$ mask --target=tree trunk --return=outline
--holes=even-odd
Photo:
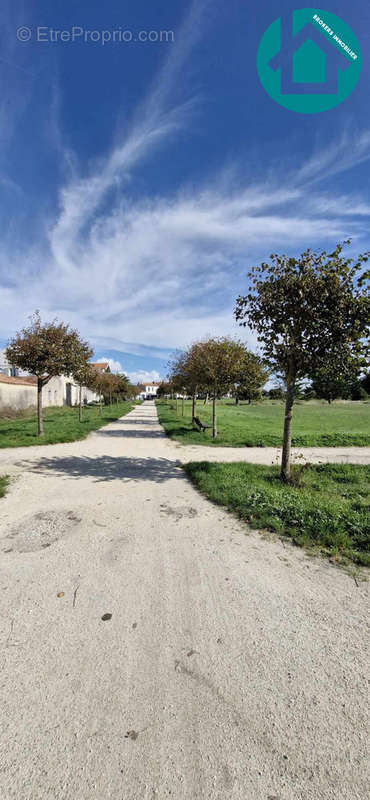
[[[38,436],[44,436],[43,423],[42,395],[43,383],[42,378],[38,378],[37,385],[37,400],[38,422]]]
[[[249,396],[248,401],[249,406],[251,403],[251,399]]]
[[[208,402],[208,393],[207,391],[204,401],[204,405],[206,405]]]
[[[79,390],[79,422],[82,422],[82,386],[80,383]]]
[[[216,397],[216,387],[214,387],[213,400],[213,430],[212,432],[213,438],[217,438],[217,418]]]
[[[295,377],[291,377],[287,383],[287,388],[285,408],[285,415],[284,426],[283,443],[281,469],[281,477],[284,482],[289,482],[291,471],[291,440],[292,414],[294,401]]]
[[[239,398],[237,394],[235,397],[235,405],[238,405],[239,403]]]
[[[99,413],[101,417],[102,414],[102,396],[100,393],[99,408]]]
[[[184,394],[182,396],[182,416],[184,416],[185,407],[184,405],[185,401]]]
[[[178,397],[176,392],[176,414],[178,411]]]
[[[195,389],[192,398],[192,420],[193,422],[196,415],[196,414],[197,394]]]

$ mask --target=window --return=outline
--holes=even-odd
[[[56,389],[54,392],[54,404],[57,405],[58,398],[57,391]]]
[[[51,402],[52,394],[51,390],[48,390],[48,402],[51,406]]]

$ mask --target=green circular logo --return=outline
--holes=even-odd
[[[258,74],[265,89],[272,99],[286,108],[301,113],[316,113],[328,110],[339,104],[348,97],[356,85],[360,75],[362,62],[361,50],[357,38],[349,26],[336,15],[326,11],[308,8],[293,11],[275,20],[264,33],[260,42],[257,58]]]

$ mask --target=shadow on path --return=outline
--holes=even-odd
[[[127,414],[127,417],[122,418],[114,420],[110,425],[130,426],[135,425],[146,425],[154,427],[154,425],[158,425],[157,420],[139,417],[135,419],[131,418]]]
[[[178,462],[162,458],[143,458],[113,457],[104,455],[100,457],[77,456],[52,458],[44,457],[40,458],[36,464],[25,461],[16,463],[18,466],[45,477],[51,472],[60,477],[81,479],[89,476],[99,482],[106,482],[115,480],[130,481],[152,481],[156,483],[161,483],[173,479],[184,479],[184,473]]]
[[[145,431],[139,430],[134,430],[126,429],[110,431],[106,431],[103,429],[96,432],[98,436],[112,437],[139,438],[166,438],[165,434],[161,431],[152,430],[154,431],[146,430]]]

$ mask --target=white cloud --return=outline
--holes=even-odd
[[[64,189],[66,204],[50,231],[51,252],[15,254],[8,251],[1,254],[15,285],[3,287],[3,312],[0,333],[5,337],[37,307],[44,316],[57,316],[77,326],[92,343],[124,351],[127,342],[170,350],[206,333],[240,333],[233,320],[232,309],[235,296],[246,288],[245,274],[249,266],[279,249],[297,251],[309,245],[331,244],[350,235],[357,238],[366,230],[367,203],[357,196],[351,216],[351,200],[301,188],[292,189],[289,176],[278,185],[264,184],[237,190],[225,186],[182,191],[175,196],[141,200],[130,198],[128,191],[120,203],[101,216],[96,216],[89,228],[90,208],[84,204],[100,177],[95,176],[83,188],[84,201],[78,208],[75,228],[72,210],[76,189],[75,184]],[[88,229],[82,237],[77,229],[81,227]],[[140,349],[138,345],[130,344],[131,351]]]
[[[301,168],[297,173],[296,177],[298,182],[310,183],[319,182],[327,179],[340,173],[342,173],[370,160],[370,130],[356,131],[352,125],[346,127],[338,137],[325,145],[319,144],[312,156]]]
[[[159,381],[161,380],[161,377],[157,371],[154,370],[150,371],[141,370],[134,372],[126,372],[126,374],[129,378],[131,383],[135,384],[142,383],[147,383]]]
[[[156,154],[181,128],[188,126],[196,105],[194,98],[182,94],[171,104],[172,91],[183,85],[184,64],[202,31],[202,17],[210,2],[194,3],[168,59],[132,123],[111,152],[92,167],[88,177],[80,178],[72,154],[65,152],[68,177],[60,188],[60,208],[55,218],[50,220],[44,237],[38,248],[20,250],[13,245],[0,244],[0,264],[3,268],[2,308],[0,336],[7,338],[38,307],[44,317],[58,316],[75,326],[96,346],[131,353],[161,355],[207,334],[237,334],[255,346],[255,337],[236,326],[232,312],[236,295],[246,289],[245,274],[249,266],[267,257],[272,250],[299,251],[309,246],[330,245],[350,235],[358,241],[367,234],[368,201],[356,193],[356,199],[322,191],[314,184],[323,178],[358,165],[370,157],[370,130],[351,137],[346,132],[328,147],[317,152],[296,173],[284,171],[284,163],[274,179],[246,186],[235,185],[235,176],[241,173],[238,163],[204,185],[181,186],[177,194],[140,199],[130,193],[130,178],[134,170]],[[63,149],[63,139],[57,126],[59,97],[56,93],[52,138],[60,153]],[[121,363],[112,361],[115,371],[123,369]],[[107,201],[114,186],[116,200]],[[146,379],[155,379],[151,372]]]
[[[99,359],[99,363],[102,362],[107,362],[109,365],[110,371],[113,373],[123,373],[124,371],[122,366],[120,362],[116,360],[103,356]]]

